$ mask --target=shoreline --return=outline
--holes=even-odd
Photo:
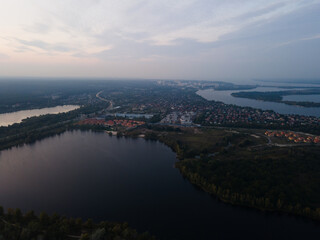
[[[98,130],[92,129],[84,129],[76,128],[72,125],[64,125],[59,132],[52,133],[34,141],[40,141],[45,138],[57,135],[62,134],[68,131],[87,131],[100,132],[110,135],[108,136],[117,137],[142,138],[146,141],[158,141],[162,143],[174,151],[175,154],[178,161],[175,164],[175,168],[177,168],[182,176],[187,179],[190,183],[198,187],[203,191],[213,196],[226,204],[230,204],[235,206],[246,207],[259,210],[260,211],[264,211],[278,213],[283,213],[301,217],[319,222],[320,218],[319,216],[312,216],[318,213],[318,209],[314,210],[307,207],[303,209],[297,211],[291,210],[286,206],[280,209],[273,207],[268,208],[257,206],[257,204],[251,204],[245,201],[241,202],[232,200],[230,197],[225,197],[223,196],[227,190],[230,195],[234,194],[236,195],[241,193],[233,193],[226,189],[222,189],[218,186],[212,183],[207,183],[203,177],[199,176],[200,181],[193,180],[191,176],[193,173],[189,171],[184,170],[181,164],[189,159],[183,158],[183,154],[180,149],[176,149],[176,147],[173,142],[171,144],[157,136],[156,138],[151,138],[146,134],[141,133],[137,135],[129,135],[124,131],[124,135],[120,136],[113,130],[111,136],[109,131]],[[26,144],[31,144],[27,142],[27,143],[13,145],[0,150],[0,151],[9,149],[13,147],[17,147]],[[215,189],[221,189],[219,190],[213,190]]]

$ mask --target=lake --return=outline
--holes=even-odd
[[[197,94],[210,101],[213,100],[222,102],[228,104],[233,104],[238,106],[247,107],[251,107],[260,109],[265,110],[272,110],[279,113],[284,114],[295,114],[320,117],[320,108],[311,107],[307,107],[288,105],[283,103],[269,102],[251,99],[243,98],[237,98],[230,95],[235,92],[239,92],[239,90],[216,91],[213,89],[207,89],[205,90],[201,90],[197,91]],[[247,90],[242,91],[256,91],[260,92],[273,91],[278,91],[293,90],[291,89],[280,88],[274,87],[256,87],[258,88]]]
[[[3,126],[7,126],[11,125],[15,123],[19,123],[24,119],[31,117],[43,115],[48,114],[55,114],[67,112],[74,110],[80,107],[81,106],[73,105],[62,105],[64,106],[59,106],[39,109],[25,110],[13,112],[0,114],[0,127]]]
[[[173,167],[176,161],[175,153],[162,143],[137,139],[131,139],[112,137],[105,133],[100,133],[73,131],[42,140],[30,145],[25,145],[0,152],[0,204],[6,208],[11,207],[18,207],[25,211],[32,209],[38,211],[57,212],[68,216],[88,218],[90,217],[97,221],[103,220],[126,221],[133,227],[141,231],[148,230],[162,239],[192,240],[197,239],[237,239],[242,236],[248,239],[311,239],[320,234],[320,226],[312,221],[282,214],[266,213],[251,209],[233,206],[220,202],[213,197],[195,187],[182,177],[178,170]]]

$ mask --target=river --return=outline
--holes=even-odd
[[[24,119],[31,117],[43,115],[48,114],[55,114],[67,112],[74,110],[80,107],[81,106],[73,105],[62,105],[64,106],[59,106],[47,108],[35,109],[29,110],[25,110],[7,113],[0,114],[0,127],[3,126],[7,126],[11,125],[15,123],[19,123]]]
[[[320,95],[290,95],[288,96],[283,96],[283,100],[286,101],[290,101],[307,102],[311,102],[320,103]]]
[[[310,107],[306,107],[289,105],[282,103],[270,102],[251,99],[233,97],[231,94],[235,92],[239,92],[239,90],[216,91],[213,89],[208,89],[204,90],[198,90],[197,94],[210,101],[214,100],[215,101],[219,101],[228,104],[232,104],[244,107],[251,107],[260,109],[265,110],[272,110],[279,113],[284,114],[295,114],[320,117],[320,108]],[[258,88],[247,90],[240,90],[243,91],[255,91],[259,92],[274,91],[278,91],[293,90],[291,89],[280,88],[274,87],[256,87]],[[304,97],[304,95],[302,95],[291,99],[297,100]],[[317,98],[320,99],[320,95],[319,94]],[[284,99],[287,100],[288,98]]]
[[[45,139],[32,144],[14,148],[0,152],[0,204],[6,208],[11,207],[18,207],[25,211],[32,209],[39,213],[40,211],[55,212],[69,216],[86,218],[90,217],[98,221],[103,220],[126,221],[133,227],[141,231],[148,231],[162,239],[192,240],[197,239],[236,239],[240,238],[253,239],[311,239],[320,234],[320,228],[318,224],[306,219],[273,213],[265,213],[252,209],[233,206],[221,202],[190,184],[174,167],[176,159],[174,152],[162,143],[136,139],[111,137],[104,133],[73,131]]]

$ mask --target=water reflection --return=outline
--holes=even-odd
[[[247,239],[309,239],[320,234],[319,226],[310,221],[285,215],[269,214],[254,210],[224,204],[205,193],[198,190],[185,179],[181,175],[178,170],[173,167],[176,160],[175,154],[166,146],[158,142],[149,142],[142,139],[130,139],[111,137],[104,133],[98,133],[74,131],[39,141],[32,146],[28,145],[4,151],[0,153],[0,204],[6,207],[19,207],[25,210],[33,209],[39,212],[44,210],[50,213],[57,212],[70,216],[86,218],[90,217],[98,221],[103,220],[126,221],[141,232],[147,230],[163,239],[236,239],[241,236]]]
[[[62,105],[64,106],[59,106],[48,108],[36,109],[19,111],[15,112],[0,114],[0,127],[3,126],[7,126],[11,125],[15,123],[19,123],[24,119],[31,117],[43,115],[48,114],[55,114],[67,112],[68,112],[76,109],[80,107],[76,105]]]
[[[233,91],[216,91],[213,89],[207,89],[205,90],[200,90],[196,93],[209,101],[213,100],[216,101],[220,101],[227,104],[233,104],[238,106],[247,107],[251,107],[260,109],[265,110],[272,110],[279,113],[284,114],[297,114],[309,116],[313,116],[320,117],[320,108],[313,108],[289,105],[283,103],[269,102],[256,100],[252,99],[242,98],[237,98],[230,95],[235,92],[240,92],[238,91],[231,90]],[[261,92],[266,91],[284,91],[289,89],[282,88],[270,87],[260,87],[250,90],[244,90],[247,91],[257,91]]]

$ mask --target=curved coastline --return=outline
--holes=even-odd
[[[300,115],[320,117],[320,108],[316,107],[310,107],[306,108],[306,107],[292,105],[288,105],[284,103],[272,102],[268,102],[251,99],[243,98],[236,98],[230,95],[234,93],[239,91],[216,91],[213,89],[207,89],[205,90],[200,90],[195,93],[200,96],[209,101],[217,101],[222,102],[226,104],[231,104],[243,107],[250,107],[258,109],[267,110],[272,110],[278,113],[283,114],[296,114]]]
[[[35,117],[47,114],[53,114],[64,113],[78,109],[81,106],[75,105],[63,105],[59,106],[45,108],[37,109],[22,110],[15,112],[4,113],[0,114],[0,127],[5,126],[5,127],[16,123],[20,123],[25,119],[32,117]]]
[[[222,202],[215,200],[214,202],[212,198],[209,194],[204,193],[204,191],[199,192],[199,190],[194,191],[196,190],[195,189],[193,185],[189,183],[191,181],[185,181],[181,176],[181,175],[177,169],[173,169],[173,168],[168,166],[172,166],[172,158],[168,163],[168,160],[165,160],[166,164],[164,166],[163,165],[158,157],[157,163],[158,162],[157,164],[153,166],[153,168],[140,172],[139,170],[139,176],[153,176],[155,172],[153,171],[156,170],[160,172],[161,172],[160,169],[167,171],[168,167],[169,167],[171,173],[175,173],[174,174],[175,177],[171,180],[176,180],[169,184],[171,190],[169,192],[165,191],[166,192],[165,197],[164,199],[168,199],[164,202],[162,202],[163,198],[161,201],[158,199],[161,195],[157,195],[163,191],[161,192],[163,188],[158,188],[157,185],[164,181],[167,181],[169,176],[165,172],[166,179],[160,178],[159,177],[159,181],[155,181],[154,184],[147,184],[148,188],[151,187],[150,190],[153,189],[156,193],[157,198],[156,196],[157,201],[159,200],[159,203],[156,203],[156,206],[160,207],[159,211],[156,211],[154,214],[151,210],[150,214],[148,213],[143,214],[147,216],[147,218],[156,213],[157,214],[163,214],[160,212],[162,212],[169,206],[171,206],[172,210],[176,210],[180,213],[179,214],[175,213],[174,218],[175,219],[170,220],[166,220],[164,221],[169,221],[164,226],[170,227],[168,226],[172,223],[177,223],[178,219],[176,219],[177,217],[183,219],[184,219],[188,216],[192,217],[189,211],[194,212],[192,211],[197,211],[196,217],[199,218],[204,218],[201,221],[202,225],[206,223],[206,228],[208,227],[207,231],[203,233],[203,235],[201,236],[206,236],[204,235],[209,233],[207,232],[211,230],[210,225],[212,228],[212,224],[213,219],[215,219],[214,221],[221,221],[220,217],[224,217],[227,219],[222,219],[222,223],[221,224],[219,223],[217,222],[216,225],[218,229],[223,225],[223,222],[228,221],[226,220],[230,218],[224,215],[233,214],[235,215],[235,219],[231,220],[230,225],[231,223],[231,227],[235,227],[234,223],[235,224],[237,224],[237,218],[239,221],[239,218],[243,218],[243,221],[247,221],[252,223],[250,224],[254,224],[253,221],[257,224],[259,224],[259,223],[263,225],[266,221],[270,222],[270,223],[274,221],[277,222],[287,225],[289,224],[291,227],[291,224],[298,226],[306,226],[306,229],[313,229],[316,227],[313,227],[311,223],[307,220],[303,219],[297,219],[283,215],[284,216],[280,217],[274,214],[267,215],[267,218],[265,214],[257,211],[253,211],[248,209],[243,208],[239,208],[231,206],[231,204],[223,204]],[[117,142],[117,138],[113,137],[110,138],[107,134],[98,134],[98,135],[91,133],[81,133],[77,131],[75,132],[70,134],[64,135],[55,140],[55,138],[51,138],[46,140],[45,141],[50,144],[47,145],[53,146],[54,141],[59,145],[56,147],[63,146],[67,146],[65,143],[61,143],[61,139],[63,142],[68,141],[66,142],[71,143],[70,141],[73,139],[79,139],[76,141],[79,141],[83,143],[81,144],[88,143],[92,143],[94,147],[95,148],[89,151],[96,151],[98,146],[95,145],[99,144],[100,148],[102,143],[106,141],[100,141],[103,140],[112,140]],[[253,236],[262,236],[260,235],[264,233],[259,232],[258,234],[259,230],[255,231],[255,233],[252,233],[250,229],[249,228],[245,229],[242,229],[243,226],[238,226],[240,227],[236,227],[237,231],[241,231],[249,233],[249,232],[253,234],[251,236],[251,234],[248,235],[248,239],[253,239]],[[130,225],[137,229],[141,232],[142,230],[143,232],[145,228],[146,229],[150,230],[152,234],[156,234],[157,235],[152,228],[153,227],[147,228],[149,227],[139,227],[139,223],[135,223],[135,222],[131,220],[132,221],[128,221]],[[141,143],[137,145],[143,145],[145,144],[143,139],[136,141],[138,140],[132,141],[129,137],[126,141],[124,138],[120,139],[122,143],[121,144],[122,146],[126,146],[129,142],[129,145],[135,142],[136,143]],[[138,196],[139,202],[142,201],[141,203],[141,207],[144,206],[152,206],[153,202],[149,202],[149,194],[140,196],[144,196],[140,199]],[[199,236],[196,238],[195,236],[197,236],[197,231],[199,231],[200,230],[193,229],[192,234],[194,234],[193,237],[185,238],[171,238],[174,239],[207,239]],[[160,150],[162,144],[158,144],[149,142],[151,143],[147,143],[148,147],[146,148],[150,150],[151,146],[156,144],[158,149],[156,152]],[[37,145],[32,147],[30,150],[38,149],[39,151],[44,152],[44,150],[39,149],[39,144],[42,147],[46,146],[42,144],[45,144],[39,142]],[[130,166],[130,167],[139,166],[137,162],[133,161],[129,161],[128,164],[130,164],[123,169],[125,169]],[[147,225],[152,225],[151,223],[154,221],[158,222],[161,226],[161,219],[155,220],[154,218],[153,220],[149,219]],[[173,190],[171,187],[176,184],[176,181],[181,182],[184,184],[181,187],[178,183],[177,189],[173,188]],[[175,192],[179,193],[176,198],[174,198],[170,197],[170,193],[174,193]],[[70,167],[74,166],[72,164],[68,164],[68,162],[62,161],[64,166]],[[105,176],[106,174],[101,168],[101,173],[99,169],[98,174],[101,174],[101,176]],[[97,163],[101,164],[106,160],[102,160],[106,158],[100,158]],[[274,223],[270,225],[270,229],[274,229],[277,224],[275,223]],[[191,192],[193,194],[189,195],[184,195],[184,191],[187,190],[187,192]],[[168,152],[171,157],[176,154],[172,153],[168,148]],[[184,230],[183,236],[187,236],[190,231],[185,232]],[[134,150],[135,148],[136,147],[132,146],[127,150]],[[83,151],[87,152],[90,148],[83,148]],[[124,213],[127,213],[128,209],[126,211],[124,208],[124,211],[121,216],[124,217]],[[75,149],[71,146],[69,146],[67,148],[69,152],[71,148],[72,149]],[[114,220],[113,219],[112,215],[107,215],[109,216],[108,218],[112,220]],[[84,165],[80,163],[79,162],[78,166],[86,166],[86,164]],[[187,200],[188,203],[189,201],[190,207],[187,203],[187,206],[184,200]],[[195,205],[195,209],[190,209],[188,208]],[[263,231],[258,225],[257,228],[258,229],[263,232]],[[42,162],[47,165],[49,162],[47,161]],[[220,229],[216,231],[220,233],[218,234],[222,234]],[[180,225],[184,225],[185,224],[184,220]],[[107,150],[107,148],[103,147],[103,151]],[[112,158],[112,162],[118,163]],[[226,229],[230,227],[229,223],[228,226],[225,226]],[[138,162],[142,163],[139,159],[141,159],[138,157]],[[89,172],[93,171],[91,170],[93,169],[89,168]],[[122,167],[123,162],[118,162],[120,163]],[[140,181],[141,184],[146,181]],[[165,205],[161,207],[160,203]],[[121,219],[116,219],[117,221],[121,221]],[[175,229],[177,226],[179,230],[179,226],[175,225]],[[73,134],[76,138],[72,138]],[[191,229],[191,225],[187,228]],[[135,156],[132,153],[131,154],[131,156]],[[144,167],[148,167],[147,166],[143,164]],[[167,237],[167,239],[172,239],[169,237]],[[118,178],[120,179],[124,177],[125,176]],[[138,209],[134,210],[131,211],[137,211]],[[220,239],[226,239],[224,238],[217,238]],[[154,151],[152,151],[152,154],[154,154]],[[83,168],[87,170],[87,167]],[[200,206],[196,205],[200,203]],[[38,209],[42,207],[40,205]],[[79,214],[81,213],[77,212],[75,213]],[[276,239],[281,239],[279,238],[273,238]],[[145,146],[142,148],[145,149]],[[167,207],[166,203],[167,204],[169,205]],[[121,151],[121,155],[123,151]],[[148,160],[146,163],[149,162]],[[104,203],[103,205],[100,206],[104,206]],[[59,159],[59,158],[60,157],[56,158]],[[92,163],[88,164],[91,165],[91,164]],[[204,214],[204,216],[201,215]],[[83,216],[86,217],[86,216],[87,215]],[[56,141],[59,140],[58,142]],[[116,171],[111,171],[114,172]],[[89,183],[91,182],[90,180]],[[183,189],[184,189],[186,190],[182,190]],[[140,202],[139,205],[140,207]],[[68,213],[67,211],[66,214]],[[317,230],[312,230],[315,231]]]

